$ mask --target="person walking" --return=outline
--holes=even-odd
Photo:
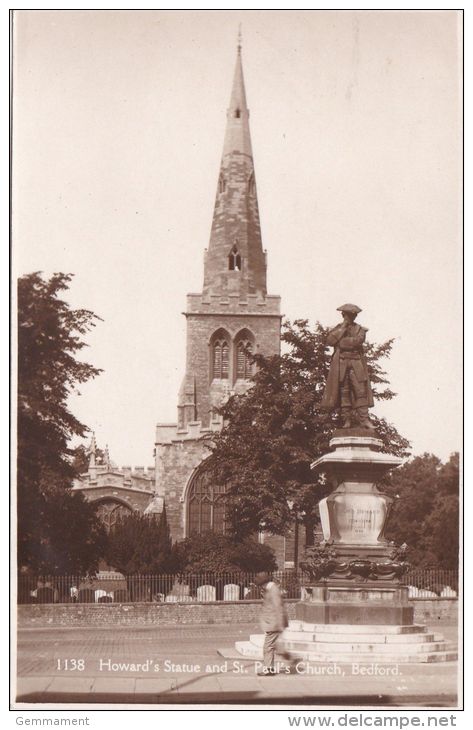
[[[265,572],[261,572],[256,575],[254,583],[262,589],[263,606],[260,621],[260,625],[265,634],[263,649],[263,670],[257,674],[260,676],[274,676],[276,673],[274,660],[275,656],[277,640],[282,632],[288,625],[287,614],[284,605],[280,588],[274,581],[270,580],[270,576]]]

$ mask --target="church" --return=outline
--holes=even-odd
[[[205,252],[202,292],[188,294],[185,314],[187,326],[185,371],[178,397],[176,423],[157,423],[155,442],[155,466],[148,469],[117,468],[110,460],[107,449],[102,464],[96,464],[94,439],[91,447],[89,471],[74,486],[95,503],[108,529],[121,516],[135,510],[148,514],[160,514],[164,503],[173,541],[211,530],[225,534],[225,489],[207,477],[206,458],[209,453],[203,438],[222,428],[222,421],[217,409],[232,395],[243,393],[250,387],[253,367],[249,352],[272,355],[280,352],[280,297],[267,293],[267,253],[263,248],[247,105],[243,73],[241,47],[239,42],[229,105],[209,243]],[[292,566],[294,557],[294,539],[260,534],[260,540],[271,544],[280,568]]]

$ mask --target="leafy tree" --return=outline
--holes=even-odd
[[[174,546],[176,561],[179,571],[198,574],[208,572],[233,572],[237,571],[250,572],[276,569],[277,567],[273,551],[270,547],[250,539],[241,540],[212,532],[202,534],[189,537]]]
[[[327,330],[318,323],[312,332],[306,320],[296,320],[293,324],[286,322],[283,327],[282,341],[287,350],[284,354],[268,357],[257,355],[253,358],[257,366],[253,387],[244,395],[231,397],[221,410],[225,425],[221,432],[212,436],[208,466],[214,480],[227,486],[227,518],[233,533],[240,536],[255,534],[261,527],[274,534],[284,534],[293,523],[295,514],[302,515],[309,538],[318,520],[317,503],[333,489],[322,478],[311,471],[310,464],[329,449],[329,441],[337,425],[337,413],[328,414],[319,408],[330,364],[330,356],[326,343]],[[395,394],[387,387],[388,381],[379,361],[389,356],[393,340],[379,345],[367,344],[365,350],[375,399],[389,401]],[[386,420],[371,416],[386,453],[406,455],[409,443]],[[292,511],[287,501],[292,502]]]
[[[86,502],[71,493],[72,480],[77,475],[72,459],[74,452],[68,444],[73,436],[83,437],[88,429],[69,411],[68,398],[81,385],[101,371],[75,357],[86,345],[82,338],[95,324],[98,317],[86,309],[72,310],[59,295],[69,287],[71,275],[56,273],[47,281],[37,272],[21,277],[18,282],[18,445],[17,471],[18,529],[18,557],[20,566],[51,573],[59,569],[90,568],[97,564],[103,545],[103,536],[94,513]],[[76,524],[83,527],[83,544],[78,539],[70,540],[70,531],[65,531],[64,526],[73,517]],[[96,539],[95,550],[90,542]]]
[[[65,490],[44,500],[44,506],[41,516],[43,537],[35,555],[37,565],[41,572],[51,574],[83,574],[95,571],[98,565],[98,559],[106,552],[107,538],[104,528],[96,516],[96,506],[86,500],[82,493]]]
[[[392,472],[386,478],[384,491],[394,497],[395,501],[388,520],[386,536],[399,543],[406,542],[411,549],[409,560],[415,566],[430,566],[454,569],[458,568],[459,546],[459,455],[455,452],[446,464],[442,465],[439,459],[431,453],[416,457]]]
[[[72,464],[74,469],[77,474],[83,474],[87,472],[89,468],[89,462],[90,458],[89,449],[82,444],[74,449]],[[104,463],[104,451],[98,447],[96,447],[96,464],[100,465]]]
[[[136,513],[123,518],[116,524],[109,536],[106,558],[107,562],[126,575],[142,573],[147,574],[169,573],[174,571],[174,558],[168,522],[164,508],[158,520],[153,516]]]

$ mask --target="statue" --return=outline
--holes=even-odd
[[[363,344],[365,340],[367,329],[355,323],[356,315],[362,311],[358,306],[351,304],[344,304],[336,310],[342,312],[343,322],[331,329],[327,337],[327,344],[334,347],[329,373],[320,408],[329,411],[341,408],[342,428],[346,429],[356,425],[369,430],[375,430],[369,418],[368,409],[374,405],[367,364],[363,352]]]

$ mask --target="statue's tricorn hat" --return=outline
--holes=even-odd
[[[353,304],[347,303],[337,308],[337,311],[353,313],[351,314],[357,314],[361,312],[362,311],[358,306]]]

